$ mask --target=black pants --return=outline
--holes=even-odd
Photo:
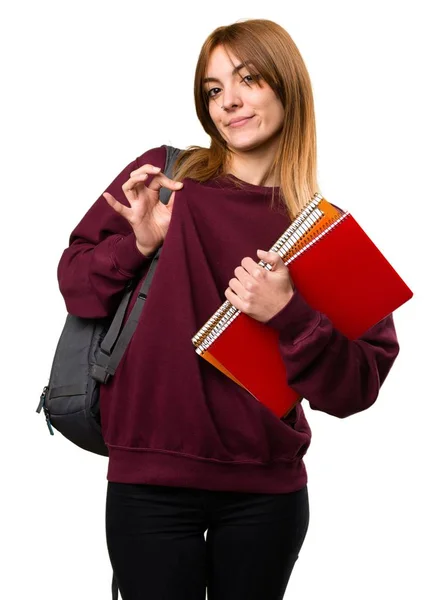
[[[160,486],[109,483],[106,506],[106,532],[110,560],[118,582],[123,600],[204,600],[207,586],[208,600],[280,600],[283,596],[294,565],[308,529],[309,507],[307,487],[289,494],[263,494],[209,491]]]

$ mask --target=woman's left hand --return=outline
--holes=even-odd
[[[277,253],[257,250],[258,258],[272,266],[271,270],[260,266],[250,257],[243,258],[240,265],[235,270],[235,278],[231,279],[225,293],[227,300],[242,312],[259,321],[266,322],[276,315],[289,301],[293,294],[293,288],[288,269]]]

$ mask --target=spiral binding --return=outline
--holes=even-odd
[[[308,204],[295,219],[289,227],[275,243],[270,250],[276,252],[282,258],[293,249],[311,228],[324,216],[324,212],[317,207],[323,198],[321,194],[316,193]],[[207,349],[216,338],[236,317],[240,312],[227,299],[221,306],[195,335],[191,341],[197,348],[196,352],[200,354]],[[262,267],[269,268],[268,264],[261,260],[258,264]]]
[[[197,347],[201,342],[221,318],[224,317],[228,310],[236,308],[227,300],[221,306],[197,333],[192,339],[192,343]]]
[[[345,212],[335,221],[331,225],[327,227],[322,229],[320,233],[312,238],[310,238],[310,241],[293,255],[285,262],[286,267],[294,260],[300,256],[301,254],[312,246],[336,227],[347,217],[351,214],[349,212]]]
[[[241,312],[232,305],[230,309],[227,313],[212,330],[202,342],[198,346],[195,352],[201,355],[220,335],[236,318]]]
[[[319,193],[315,193],[312,199],[296,218],[289,227],[275,243],[270,250],[270,251],[278,253],[281,257],[291,248],[291,240],[293,240],[293,246],[307,230],[312,227],[315,222],[325,214],[317,208],[320,202],[324,198]],[[266,263],[262,259],[259,263],[259,266],[266,267]]]
[[[297,231],[292,234],[288,240],[279,246],[275,245],[271,250],[277,253],[283,259],[303,240],[306,233],[324,216],[324,212],[319,209],[315,209],[298,228]],[[259,262],[260,266],[266,266],[263,260]]]

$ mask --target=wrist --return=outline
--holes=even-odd
[[[281,303],[275,307],[273,314],[271,317],[267,318],[265,322],[269,322],[272,319],[284,309],[290,302],[294,294],[294,290],[292,288],[291,290],[284,294],[284,296]]]
[[[154,254],[157,248],[158,247],[146,246],[142,244],[140,244],[136,239],[136,246],[138,250],[143,256],[148,257],[149,257]]]

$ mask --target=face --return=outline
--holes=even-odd
[[[226,51],[222,46],[218,46],[212,53],[207,66],[204,85],[209,99],[209,112],[213,122],[230,149],[240,152],[246,152],[260,148],[274,147],[278,142],[278,137],[283,125],[284,110],[281,102],[272,89],[263,79],[252,76],[247,68],[240,66],[240,60],[230,52]]]

